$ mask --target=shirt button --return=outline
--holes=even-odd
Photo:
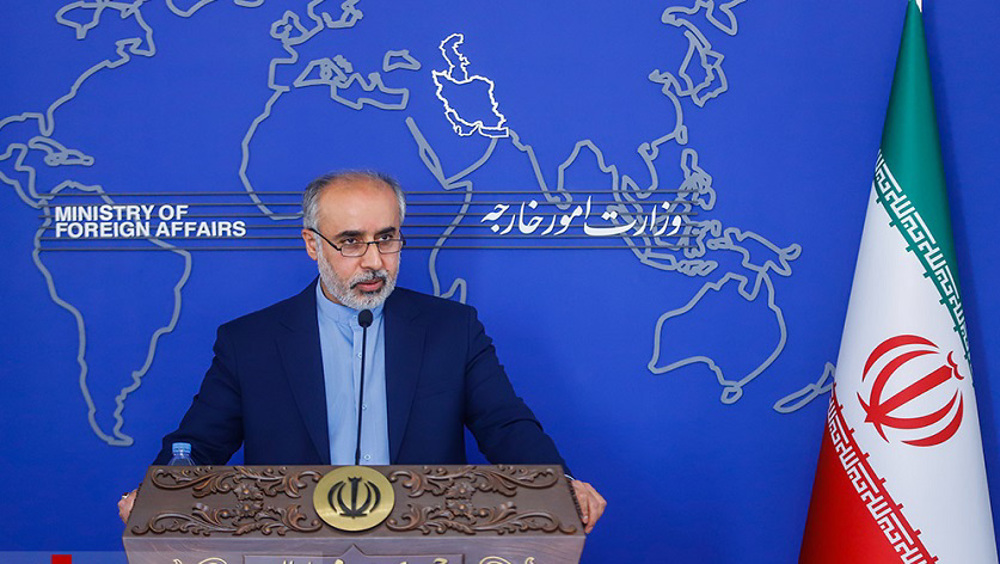
[[[367,460],[371,460],[371,455],[366,454],[365,456],[364,454],[364,458],[367,462]]]
[[[361,358],[362,356],[361,352],[360,354],[359,352],[357,355],[358,358]]]
[[[362,404],[362,410],[367,410],[367,404]]]

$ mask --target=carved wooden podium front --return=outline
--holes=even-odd
[[[172,467],[156,466],[149,468],[122,538],[131,564],[578,564],[586,539],[570,485],[559,466],[398,466],[352,467],[300,466]]]

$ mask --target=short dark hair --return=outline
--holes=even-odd
[[[398,181],[390,175],[381,172],[370,170],[344,170],[323,174],[309,183],[304,191],[302,203],[303,219],[303,226],[307,228],[318,228],[318,220],[317,216],[318,208],[317,204],[319,197],[327,187],[340,181],[367,180],[382,183],[393,190],[398,203],[400,224],[404,220],[406,207],[405,195]]]

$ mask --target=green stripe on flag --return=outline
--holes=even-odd
[[[970,361],[964,311],[957,284],[957,276],[945,258],[941,246],[928,228],[926,222],[909,198],[907,191],[902,189],[884,160],[883,155],[879,153],[875,175],[874,185],[878,201],[883,207],[891,219],[891,224],[901,233],[907,244],[907,250],[915,254],[923,267],[925,274],[934,284],[941,298],[941,303],[947,307],[954,323],[953,328],[960,337],[966,359]]]
[[[924,265],[926,275],[934,281],[941,295],[942,304],[947,305],[968,353],[960,295],[960,288],[940,146],[921,13],[914,0],[909,1],[881,143],[881,159],[909,202],[915,207],[918,217],[939,249],[946,267],[942,269],[939,260],[930,260],[913,245],[912,232],[898,222],[894,222]],[[887,202],[882,202],[891,217],[895,217]]]

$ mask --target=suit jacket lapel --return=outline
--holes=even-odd
[[[279,352],[287,379],[308,432],[323,464],[330,464],[330,459],[325,387],[317,315],[316,292],[316,280],[308,288],[287,302],[289,308],[281,320],[286,330],[278,333]]]
[[[397,289],[388,299],[384,308],[386,385],[390,462],[395,464],[405,432],[422,363],[425,328],[422,323],[416,322],[419,312],[405,289]]]

